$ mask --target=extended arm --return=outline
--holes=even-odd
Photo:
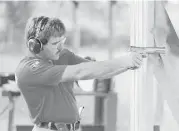
[[[26,73],[29,82],[30,80],[31,82],[32,83],[49,85],[58,84],[61,82],[75,81],[80,80],[99,79],[105,79],[121,73],[128,70],[129,68],[134,67],[140,67],[140,66],[142,62],[142,55],[135,53],[131,53],[130,55],[122,56],[118,58],[111,60],[102,61],[96,62],[86,62],[74,65],[61,65],[41,64],[37,67],[35,69],[31,69],[30,73]]]
[[[132,67],[138,67],[140,66],[142,61],[142,55],[135,53],[130,54],[132,55],[122,56],[119,58],[111,60],[104,61],[94,62],[81,63],[76,65],[68,66],[67,67],[64,72],[62,76],[62,81],[75,80],[80,80],[97,79],[104,79],[109,78],[113,76],[117,75],[127,70]]]

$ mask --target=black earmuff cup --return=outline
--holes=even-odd
[[[42,44],[41,44],[40,40],[39,40],[35,38],[31,39],[30,39],[28,44],[29,48],[30,51],[36,54],[39,54],[42,48]]]

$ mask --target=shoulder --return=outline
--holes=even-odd
[[[33,70],[37,69],[41,66],[43,65],[42,61],[38,59],[34,59],[30,61],[29,62],[27,65],[28,68],[33,71]]]
[[[73,57],[74,57],[73,51],[72,53],[69,49],[63,49],[60,53],[59,58],[60,59],[56,60],[53,61],[55,65],[70,65],[71,62]]]
[[[21,60],[17,67],[16,71],[21,71],[27,69],[34,69],[39,67],[42,63],[40,60],[41,59],[29,58],[25,58]]]
[[[16,69],[16,73],[15,71],[17,77],[24,76],[22,77],[28,76],[33,73],[38,71],[39,70],[40,70],[44,67],[48,66],[48,64],[44,63],[42,60],[34,58],[25,58],[23,59],[22,59]]]

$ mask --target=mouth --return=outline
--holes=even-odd
[[[54,54],[58,55],[60,52],[61,51],[58,51]]]
[[[63,49],[59,50],[54,54],[58,55],[59,55],[59,54],[62,50]]]

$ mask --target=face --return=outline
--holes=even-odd
[[[43,50],[45,57],[51,60],[55,60],[59,59],[60,52],[63,50],[65,41],[66,41],[66,37],[65,36],[59,37],[52,37],[54,36],[50,37],[50,38],[47,44],[43,46]]]

